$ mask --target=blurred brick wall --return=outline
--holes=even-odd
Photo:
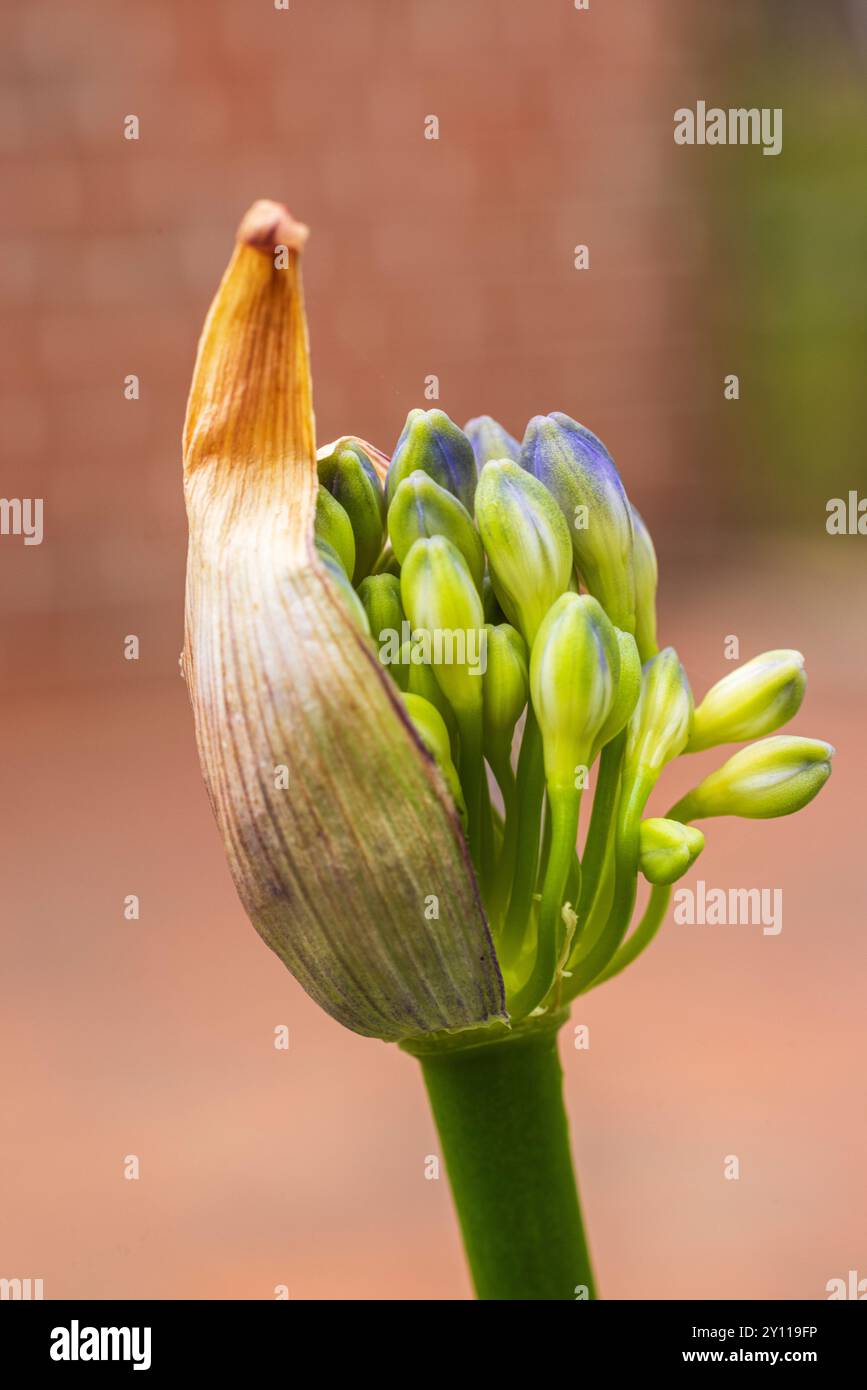
[[[684,515],[705,484],[690,465],[701,357],[694,313],[704,254],[701,220],[672,140],[672,110],[695,85],[696,49],[681,0],[574,9],[571,0],[333,0],[276,11],[270,0],[131,4],[83,0],[75,6],[32,0],[3,12],[0,132],[5,209],[0,236],[2,495],[45,497],[45,542],[31,549],[8,537],[0,541],[0,589],[5,635],[0,675],[9,682],[124,679],[121,637],[136,631],[152,673],[172,667],[180,640],[185,527],[180,486],[179,437],[197,335],[245,206],[263,194],[284,200],[313,229],[305,264],[320,440],[355,431],[390,450],[429,373],[440,377],[440,405],[458,420],[489,411],[519,434],[531,413],[565,408],[603,435],[650,519],[675,492]],[[129,372],[141,377],[141,400],[125,401],[122,382]],[[590,271],[572,268],[576,243],[590,246]],[[140,117],[140,140],[122,138],[127,114]],[[424,140],[424,118],[439,117],[440,140]]]

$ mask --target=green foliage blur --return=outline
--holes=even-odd
[[[776,526],[823,534],[828,498],[845,497],[851,488],[867,496],[867,31],[850,26],[852,6],[766,6],[765,22],[750,44],[726,55],[733,87],[718,73],[717,104],[783,107],[783,145],[779,156],[765,156],[756,148],[727,149],[711,174],[719,278],[715,294],[721,368],[740,377],[740,400],[726,407],[725,426],[729,502],[746,528],[759,526],[770,508]]]

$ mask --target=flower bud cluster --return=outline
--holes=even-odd
[[[411,723],[442,777],[466,835],[513,1003],[528,994],[537,1008],[550,990],[562,992],[565,937],[558,918],[576,910],[581,876],[576,843],[581,794],[601,752],[600,777],[610,801],[607,851],[599,842],[588,858],[599,877],[616,862],[660,888],[686,873],[705,844],[702,833],[687,823],[696,818],[733,814],[756,819],[796,811],[816,794],[830,772],[831,745],[803,739],[771,738],[740,751],[674,807],[668,817],[640,817],[665,766],[681,755],[769,734],[798,712],[806,684],[801,654],[781,649],[753,658],[719,681],[696,707],[683,665],[674,649],[656,645],[657,558],[649,530],[626,493],[610,452],[596,435],[561,412],[531,419],[521,444],[490,416],[474,418],[462,430],[439,409],[411,411],[389,462],[361,440],[345,439],[320,451],[315,530],[316,548],[345,591],[351,579],[380,661],[401,692]],[[560,958],[551,976],[534,976],[543,949]],[[530,895],[521,896],[519,864],[528,852]],[[584,900],[600,896],[602,882],[584,886]],[[553,828],[541,836],[539,820],[545,806]]]

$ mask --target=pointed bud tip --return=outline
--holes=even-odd
[[[236,238],[238,242],[265,253],[271,253],[279,246],[284,245],[296,252],[302,251],[309,234],[309,228],[296,220],[284,205],[275,201],[263,199],[254,203],[244,216],[238,229]]]

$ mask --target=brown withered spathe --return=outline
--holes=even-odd
[[[279,204],[259,201],[240,224],[237,246],[208,315],[199,346],[184,432],[184,477],[189,529],[184,670],[193,710],[202,770],[238,893],[255,928],[315,1000],[339,1021],[359,1033],[396,1040],[482,1025],[504,1017],[503,985],[456,811],[373,648],[350,615],[312,545],[317,478],[308,343],[298,258],[308,232]],[[279,767],[288,767],[288,789],[277,787]],[[438,898],[438,917],[428,920],[424,908]]]

